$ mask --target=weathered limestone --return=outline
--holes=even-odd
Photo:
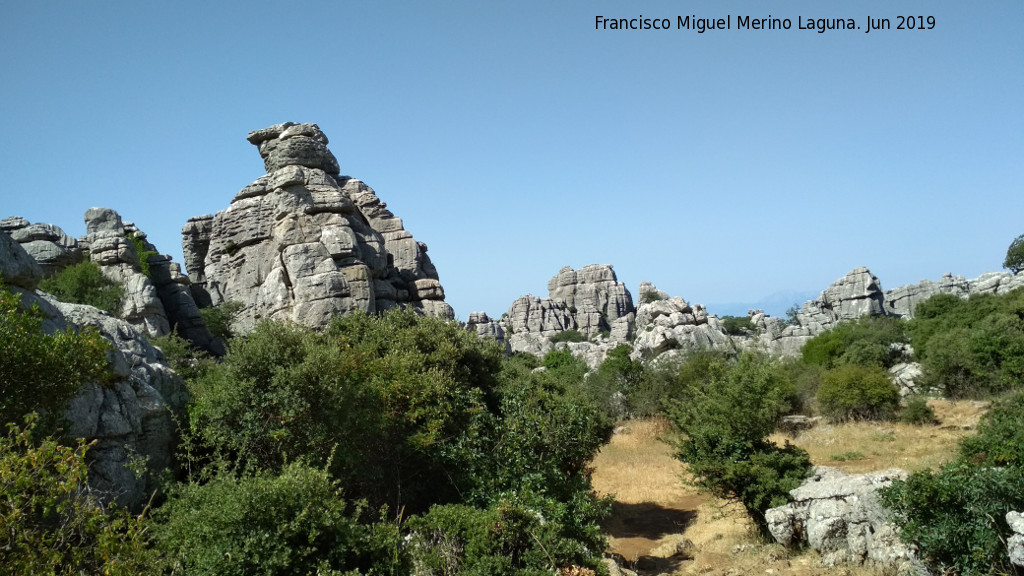
[[[5,283],[29,290],[35,290],[42,277],[42,270],[38,264],[19,243],[12,239],[8,233],[0,229],[0,277]]]
[[[336,158],[326,149],[327,139],[316,125],[286,123],[250,133],[249,141],[258,147],[268,173],[240,191],[226,209],[211,217],[192,218],[183,229],[183,248],[189,272],[194,275],[196,300],[214,305],[231,300],[243,304],[235,328],[242,332],[250,330],[260,318],[286,320],[317,328],[324,327],[333,316],[358,310],[375,311],[404,305],[434,316],[454,318],[424,244],[415,241],[369,187],[355,179],[339,176]]]
[[[603,331],[610,331],[615,322],[621,318],[626,318],[635,311],[631,295],[624,285],[618,281],[611,266],[603,265],[588,265],[577,271],[565,265],[557,275],[548,282],[549,299],[566,303],[573,316],[580,332],[587,336],[592,336]]]
[[[87,231],[86,239],[90,250],[89,259],[98,264],[106,277],[122,285],[125,291],[121,309],[117,316],[125,320],[139,331],[154,337],[170,335],[171,326],[154,284],[142,271],[140,260],[133,243],[125,234],[138,232],[132,224],[126,226],[117,212],[107,208],[90,208],[84,215]]]
[[[731,349],[732,343],[717,317],[708,315],[704,307],[700,305],[692,306],[678,297],[656,300],[647,297],[647,302],[641,303],[636,316],[636,338],[634,342],[632,355],[635,359],[656,356],[670,350]],[[661,293],[649,284],[650,290],[641,289],[641,293]]]
[[[107,500],[116,500],[120,505],[138,508],[148,500],[154,487],[149,475],[138,479],[128,466],[133,457],[145,458],[148,470],[155,473],[169,467],[175,448],[175,414],[182,414],[188,399],[184,381],[163,363],[162,355],[128,322],[113,318],[90,306],[62,303],[31,290],[32,282],[21,281],[25,275],[18,272],[29,263],[38,273],[38,267],[19,244],[0,230],[0,273],[26,307],[37,306],[43,315],[43,331],[49,334],[68,328],[94,326],[112,345],[108,353],[111,370],[118,377],[111,383],[83,382],[80,391],[69,403],[65,415],[69,422],[69,435],[97,443],[88,452],[90,486]]]
[[[938,281],[924,280],[916,285],[901,286],[885,293],[885,305],[887,313],[911,319],[917,304],[937,294],[950,294],[963,299],[975,294],[1004,294],[1010,291],[1024,286],[1024,273],[1014,275],[1007,272],[990,272],[968,281],[962,276],[955,276],[947,273]]]
[[[783,545],[795,547],[805,545],[819,552],[826,564],[833,565],[844,561],[858,564],[868,560],[887,566],[912,565],[915,561],[914,551],[900,540],[897,529],[889,520],[889,515],[878,499],[877,489],[890,485],[894,480],[907,478],[907,472],[897,469],[853,475],[834,468],[816,466],[812,476],[790,493],[794,501],[784,506],[770,509],[765,514],[769,529],[774,538]]]
[[[1015,565],[1024,567],[1024,514],[1016,511],[1012,511],[1007,513],[1005,518],[1010,528],[1015,533],[1007,539],[1007,546],[1011,563]]]
[[[506,341],[505,332],[500,322],[492,319],[484,312],[474,312],[469,315],[466,324],[466,329],[477,334],[479,337],[496,341],[508,351],[510,350]]]
[[[817,300],[810,301],[804,304],[797,317],[801,326],[809,328],[815,335],[830,329],[839,322],[853,320],[865,315],[881,316],[885,314],[884,297],[879,280],[866,267],[858,267],[839,279],[823,291]]]
[[[70,237],[61,229],[55,225],[42,223],[30,224],[26,219],[18,217],[11,217],[0,221],[0,229],[8,232],[13,240],[21,244],[24,249],[40,266],[43,276],[49,276],[60,271],[64,268],[82,261],[83,257],[83,251],[76,239]]]

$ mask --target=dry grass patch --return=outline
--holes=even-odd
[[[949,461],[955,456],[959,441],[966,436],[973,434],[979,419],[990,403],[970,401],[954,401],[931,399],[929,404],[935,412],[940,424],[919,426],[893,422],[855,422],[840,424],[822,424],[793,438],[780,434],[773,435],[771,439],[780,444],[786,440],[808,451],[814,464],[832,466],[854,474],[891,468],[901,468],[914,471],[926,468],[936,468]]]
[[[600,495],[615,494],[613,517],[607,524],[611,553],[621,555],[624,565],[645,576],[664,573],[674,575],[731,576],[748,574],[784,576],[888,576],[885,570],[866,566],[823,567],[819,556],[813,552],[791,552],[777,544],[761,541],[743,506],[702,494],[685,482],[685,466],[673,457],[673,450],[659,438],[672,434],[671,425],[663,419],[628,421],[618,428],[610,443],[602,449],[593,462],[593,486]],[[895,423],[851,423],[820,426],[788,440],[808,450],[814,463],[835,466],[853,473],[896,467],[912,470],[938,466],[952,458],[962,437],[973,434],[980,416],[988,409],[988,402],[929,400],[940,424],[922,427]],[[673,554],[685,540],[692,542],[692,554]],[[788,438],[779,434],[771,439],[781,443]]]

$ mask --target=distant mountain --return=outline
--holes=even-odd
[[[746,316],[749,309],[759,309],[771,316],[780,317],[785,317],[786,311],[794,305],[798,307],[802,306],[804,302],[815,299],[820,295],[820,291],[792,291],[779,291],[754,302],[709,303],[705,303],[705,307],[708,313],[720,316]]]

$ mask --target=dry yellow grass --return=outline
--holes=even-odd
[[[824,568],[815,552],[796,553],[758,539],[753,526],[741,505],[700,494],[684,481],[686,468],[672,457],[672,449],[658,438],[672,433],[669,424],[662,420],[627,421],[593,461],[593,484],[599,495],[615,494],[613,517],[606,525],[612,553],[620,555],[626,566],[644,575],[669,574],[678,575],[731,576],[745,574],[769,574],[779,576],[816,576],[820,575],[879,576],[885,573],[873,567]],[[937,466],[951,458],[961,437],[971,434],[988,404],[931,400],[940,424],[920,427],[894,423],[854,423],[820,426],[788,440],[809,451],[813,463],[834,466],[855,472],[897,467],[913,470]],[[691,553],[676,554],[684,540],[692,542]],[[781,442],[787,437],[772,438]]]

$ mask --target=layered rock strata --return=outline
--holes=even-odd
[[[152,474],[166,469],[171,463],[175,445],[176,415],[181,415],[188,399],[184,381],[163,362],[162,355],[128,322],[114,318],[90,306],[61,303],[48,296],[34,291],[42,274],[39,266],[20,245],[4,232],[0,230],[0,274],[13,291],[19,294],[24,307],[38,306],[44,317],[43,331],[50,334],[63,329],[93,326],[111,345],[107,358],[115,378],[109,383],[84,382],[66,409],[69,435],[96,443],[88,452],[90,486],[108,501],[115,501],[124,506],[138,508],[148,500],[154,487],[151,474],[137,477],[132,470],[134,459],[142,458]]]
[[[12,239],[20,244],[25,250],[39,265],[43,276],[49,276],[58,272],[68,266],[81,262],[83,258],[83,251],[77,240],[69,236],[60,228],[51,224],[40,223],[32,224],[22,217],[10,217],[0,221],[0,229],[8,233]]]
[[[889,514],[879,501],[878,490],[891,484],[893,480],[907,478],[907,472],[898,469],[852,475],[834,468],[817,466],[812,475],[799,487],[790,492],[794,501],[784,506],[767,510],[765,516],[771,535],[786,547],[807,546],[819,552],[827,565],[849,562],[859,564],[869,560],[882,565],[908,568],[916,565],[914,551],[900,540],[896,526],[889,521]]]
[[[317,328],[325,327],[333,316],[359,310],[372,312],[404,305],[434,316],[454,318],[424,244],[416,242],[370,188],[360,181],[340,175],[337,161],[327,147],[328,139],[316,125],[285,123],[249,133],[248,141],[258,147],[268,173],[237,193],[229,207],[213,216],[194,217],[183,228],[183,247],[188,272],[195,278],[197,299],[213,305],[232,300],[243,304],[235,328],[242,332],[250,330],[260,318],[285,320]]]

